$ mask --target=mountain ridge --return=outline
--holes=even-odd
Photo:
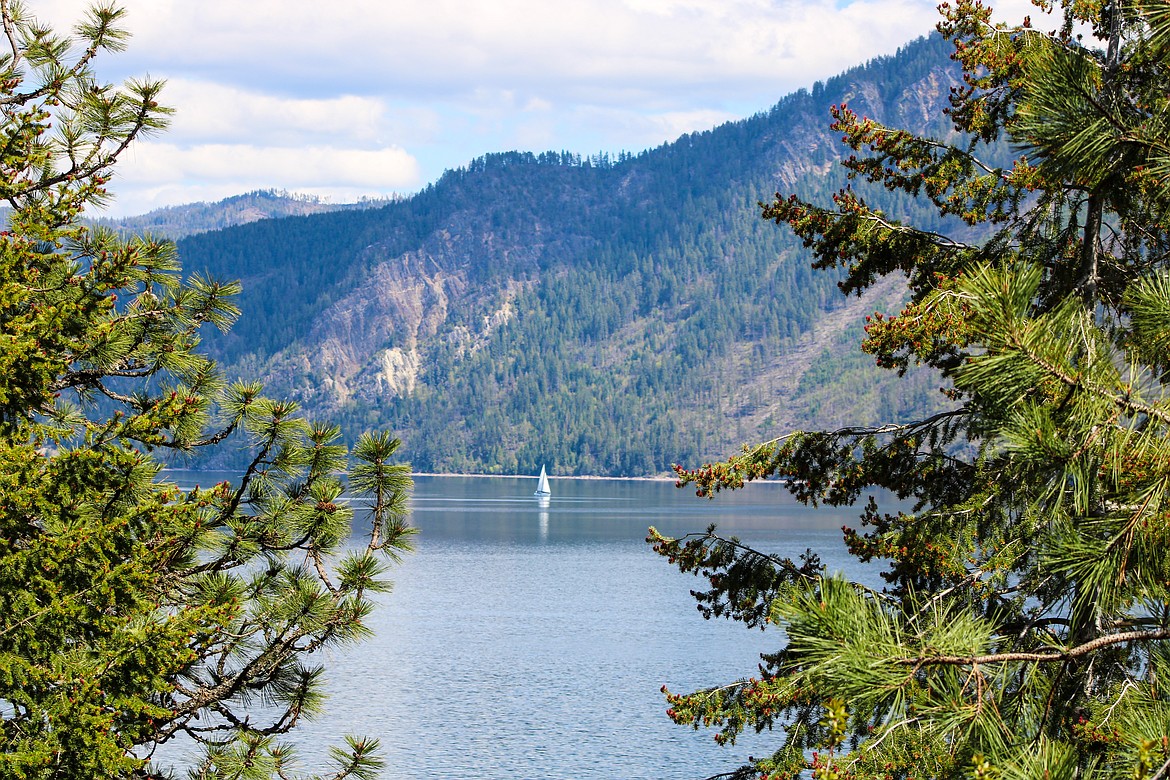
[[[368,209],[269,219],[187,236],[178,243],[186,271],[243,280],[242,319],[230,335],[209,335],[207,345],[233,375],[263,377],[272,393],[294,397],[313,415],[340,419],[349,437],[369,427],[388,427],[403,438],[405,454],[419,470],[529,473],[547,461],[557,474],[639,475],[667,473],[671,464],[724,457],[741,442],[770,438],[789,428],[896,419],[940,404],[927,375],[896,385],[855,350],[863,312],[900,306],[899,284],[889,280],[861,302],[841,300],[834,273],[810,271],[808,255],[785,229],[761,222],[756,203],[784,190],[825,201],[843,183],[837,135],[828,129],[828,105],[845,102],[862,113],[919,132],[948,132],[940,111],[959,76],[944,42],[935,35],[785,98],[767,111],[634,155],[581,157],[564,153],[509,152],[486,155],[445,175],[414,196]],[[892,215],[918,215],[911,201],[874,192]]]
[[[316,196],[297,194],[275,189],[261,189],[232,196],[213,202],[203,201],[163,207],[138,215],[122,217],[97,217],[90,221],[93,225],[129,234],[150,234],[178,240],[190,235],[231,227],[261,220],[348,210],[374,208],[392,201],[392,199],[370,199],[348,203],[333,203]]]

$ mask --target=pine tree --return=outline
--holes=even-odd
[[[710,588],[695,595],[704,614],[782,628],[786,642],[751,679],[690,694],[668,693],[671,718],[682,724],[717,726],[723,742],[750,728],[782,731],[776,751],[727,777],[865,777],[1162,778],[1170,775],[1170,557],[1170,373],[1170,3],[1141,0],[1040,4],[1056,17],[1056,30],[998,24],[979,2],[944,3],[941,32],[954,43],[966,85],[952,95],[953,137],[924,139],[835,107],[834,124],[857,154],[845,161],[852,177],[929,200],[948,229],[917,229],[871,207],[852,186],[837,194],[832,209],[781,196],[762,210],[765,218],[790,226],[812,250],[819,268],[844,267],[843,291],[860,292],[884,274],[904,273],[911,301],[901,314],[871,318],[864,347],[880,364],[900,371],[919,363],[939,370],[953,408],[913,424],[792,434],[716,464],[678,473],[703,496],[756,479],[781,476],[803,502],[851,505],[878,486],[913,505],[908,511],[884,513],[871,498],[843,542],[862,561],[882,561],[885,586],[874,590],[827,572],[811,551],[798,561],[777,558],[709,532],[677,540],[651,533],[655,548],[683,570],[706,576]],[[1019,156],[1009,167],[987,161],[1006,142]]]
[[[16,3],[0,0],[4,36],[0,65],[0,193],[10,210],[0,249],[0,776],[14,778],[154,777],[151,759],[160,745],[182,738],[203,749],[192,775],[207,778],[289,776],[293,751],[281,738],[321,706],[319,650],[363,638],[371,594],[386,588],[383,559],[407,548],[411,531],[404,519],[410,472],[392,461],[399,442],[383,434],[365,435],[355,448],[348,489],[342,477],[348,458],[335,426],[301,420],[293,403],[265,398],[254,383],[227,384],[214,363],[198,352],[201,326],[229,327],[236,314],[230,298],[239,287],[200,278],[182,279],[172,243],[143,238],[124,240],[106,230],[88,230],[79,223],[82,212],[107,198],[105,187],[118,156],[136,139],[165,127],[168,110],[158,104],[161,83],[135,80],[118,87],[97,80],[94,60],[125,45],[122,10],[94,5],[70,37],[55,34]],[[251,461],[237,482],[183,491],[166,481],[162,458],[227,442],[244,442]],[[332,776],[370,777],[378,765],[374,741],[353,739],[336,753]],[[345,492],[367,496],[369,540],[355,547],[348,542],[354,513]]]

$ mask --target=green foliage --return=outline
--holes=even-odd
[[[1170,310],[1170,177],[1166,176],[1170,9],[1164,2],[1052,4],[1064,13],[1053,32],[993,24],[989,8],[965,1],[943,7],[943,30],[968,76],[952,97],[953,136],[933,139],[886,127],[839,105],[833,125],[861,155],[844,161],[852,178],[918,196],[951,222],[922,227],[889,216],[850,186],[839,193],[832,208],[785,196],[764,207],[764,218],[787,224],[813,251],[818,267],[844,269],[843,291],[863,290],[887,274],[905,273],[911,301],[900,315],[871,318],[864,345],[880,365],[906,372],[916,365],[938,370],[955,407],[916,422],[797,433],[749,449],[725,462],[678,473],[704,496],[760,478],[783,477],[797,499],[851,505],[875,486],[906,501],[905,511],[884,513],[871,498],[857,527],[843,532],[848,550],[862,561],[882,561],[885,586],[879,592],[824,572],[811,552],[799,568],[709,532],[678,540],[650,533],[656,549],[681,569],[706,576],[711,588],[696,593],[703,612],[783,628],[787,643],[764,660],[762,677],[692,694],[668,694],[672,717],[682,724],[719,726],[719,741],[730,741],[746,727],[783,730],[778,752],[733,772],[734,777],[888,777],[985,778],[1164,777],[1170,769],[1164,666],[1170,638],[1170,566],[1164,552],[1170,533],[1170,402],[1165,349]],[[987,145],[1007,140],[1021,155],[1007,167],[988,163]],[[1074,36],[1079,29],[1093,30],[1093,46]]]
[[[385,588],[383,554],[406,550],[404,502],[411,484],[405,467],[389,463],[398,443],[380,434],[359,441],[354,496],[369,494],[371,542],[353,549],[349,543],[351,512],[343,479],[348,460],[336,426],[310,423],[297,416],[295,403],[264,398],[257,384],[227,384],[214,362],[199,353],[201,327],[228,328],[235,318],[235,285],[181,276],[173,244],[147,239],[121,240],[107,229],[86,230],[78,221],[85,208],[101,201],[113,163],[135,138],[164,126],[168,110],[157,105],[159,82],[103,85],[90,69],[95,56],[123,46],[120,9],[95,6],[69,38],[57,36],[14,3],[0,2],[8,48],[0,56],[0,102],[4,102],[0,192],[11,209],[10,228],[0,238],[0,776],[16,778],[145,777],[156,748],[184,736],[206,750],[195,771],[202,777],[266,777],[281,773],[290,749],[278,740],[321,706],[321,667],[313,663],[316,652],[364,637],[371,592]],[[165,480],[157,452],[193,452],[234,436],[246,439],[248,464],[238,482],[182,491]],[[335,777],[367,777],[377,765],[370,742],[354,742],[338,755]]]

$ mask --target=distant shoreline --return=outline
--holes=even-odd
[[[664,475],[656,476],[617,476],[571,475],[560,476],[549,474],[549,480],[605,481],[607,480],[618,481],[651,482],[677,482],[677,477]],[[412,472],[411,477],[446,477],[453,478],[457,477],[503,479],[536,479],[538,475],[530,474],[496,474],[464,473]],[[194,469],[177,469],[168,467],[163,469],[163,473],[173,471],[196,473],[222,474],[235,473],[234,469],[212,469],[208,470]],[[747,484],[777,484],[784,485],[782,480],[756,480]]]
[[[607,480],[630,481],[664,481],[675,482],[677,478],[669,475],[651,476],[608,476],[586,475],[557,475],[549,474],[548,479],[553,480],[590,480],[594,481]],[[411,476],[434,477],[456,477],[506,479],[537,479],[537,474],[502,474],[431,472],[411,472]],[[181,472],[219,474],[234,473],[239,470],[229,468],[221,469],[199,469],[164,467],[161,472]]]
[[[677,483],[678,478],[674,476],[610,476],[576,475],[557,476],[549,474],[547,478],[551,481],[569,480],[588,481],[617,481]],[[527,474],[471,474],[416,472],[412,472],[411,477],[459,477],[482,478],[517,479],[537,480],[537,475]],[[745,480],[744,488],[754,485],[777,485],[783,487],[787,485],[788,479],[760,479],[749,481]]]
[[[569,475],[561,476],[550,474],[547,477],[551,480],[578,480],[599,481],[604,480],[627,481],[653,481],[672,482],[677,481],[677,477],[667,476],[606,476],[584,475]],[[412,476],[435,477],[463,477],[486,478],[515,479],[536,479],[538,475],[522,474],[495,474],[461,473],[412,472]]]

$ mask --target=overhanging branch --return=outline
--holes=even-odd
[[[1082,657],[1109,646],[1130,642],[1151,641],[1170,639],[1170,627],[1155,630],[1126,632],[1102,636],[1067,650],[1044,653],[1017,652],[988,654],[977,656],[927,656],[915,658],[901,658],[894,661],[898,665],[912,666],[919,668],[930,666],[957,666],[1019,662],[1047,663],[1068,661]]]

